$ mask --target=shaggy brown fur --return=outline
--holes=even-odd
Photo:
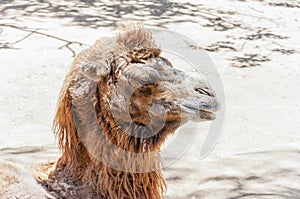
[[[62,154],[49,178],[41,182],[48,191],[58,198],[105,198],[110,199],[141,198],[154,199],[163,197],[166,186],[162,173],[159,169],[160,165],[159,149],[168,135],[172,134],[179,126],[190,119],[198,121],[213,119],[212,111],[216,110],[217,105],[213,93],[204,82],[192,79],[181,71],[174,69],[167,59],[160,57],[161,50],[156,46],[150,32],[139,25],[133,25],[126,29],[115,38],[104,38],[98,41],[89,49],[84,51],[77,56],[70,71],[65,80],[58,103],[58,108],[54,122],[54,129],[59,141]],[[129,152],[137,155],[130,157],[119,154],[123,151]],[[115,165],[121,165],[121,169],[117,169],[105,163],[106,161],[111,162]],[[165,121],[161,126],[156,121]],[[185,83],[190,78],[192,83]],[[118,150],[109,146],[115,146]]]

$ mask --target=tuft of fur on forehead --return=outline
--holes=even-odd
[[[78,66],[85,76],[96,81],[100,81],[101,77],[105,76],[110,73],[114,76],[116,69],[120,67],[125,67],[131,63],[145,63],[147,59],[159,57],[161,49],[157,47],[150,31],[145,29],[143,25],[139,24],[134,24],[126,26],[124,25],[120,27],[119,32],[116,37],[105,37],[98,40],[95,43],[91,48],[78,55],[74,63],[74,66]]]
[[[145,29],[143,25],[139,24],[132,24],[127,26],[125,25],[121,25],[120,28],[121,32],[116,36],[116,42],[120,45],[124,46],[127,51],[138,50],[152,48],[158,48],[155,43],[151,33],[150,31]]]
[[[143,25],[137,24],[132,25],[120,27],[120,31],[116,37],[106,37],[96,41],[94,45],[88,50],[77,57],[79,57],[78,62],[74,64],[80,67],[82,72],[88,77],[93,80],[98,81],[104,76],[110,73],[114,76],[115,71],[119,68],[125,67],[131,63],[146,63],[147,59],[159,57],[161,49],[157,47],[150,31],[145,29]]]

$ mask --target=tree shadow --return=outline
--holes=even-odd
[[[93,28],[104,27],[115,27],[119,21],[136,20],[143,22],[144,24],[164,27],[169,23],[192,22],[198,23],[200,19],[204,22],[205,26],[210,27],[217,31],[223,31],[242,26],[239,22],[229,21],[221,16],[232,14],[227,11],[221,11],[205,7],[200,4],[171,2],[167,0],[159,0],[155,1],[145,0],[114,0],[106,2],[93,0],[67,1],[54,2],[49,0],[32,0],[21,2],[11,0],[7,0],[1,2],[0,12],[3,17],[8,16],[12,12],[17,13],[21,16],[55,17],[58,18],[71,19],[71,24],[66,25],[74,25],[85,26]]]
[[[259,43],[262,41],[272,42],[272,45],[280,46],[280,49],[270,49],[270,53],[259,55],[255,53],[245,53],[227,59],[231,61],[231,66],[241,68],[255,67],[260,66],[267,62],[271,61],[270,55],[273,51],[282,55],[290,55],[295,53],[296,51],[287,47],[277,44],[273,41],[288,39],[289,37],[276,34],[269,30],[244,21],[239,16],[244,16],[251,17],[237,11],[210,7],[199,3],[180,3],[167,0],[110,0],[112,1],[80,0],[54,1],[48,0],[30,0],[26,1],[10,0],[0,0],[0,28],[9,25],[1,23],[4,19],[19,23],[24,19],[47,21],[49,18],[62,19],[61,23],[66,26],[76,26],[92,28],[109,28],[116,27],[120,23],[131,21],[139,21],[146,25],[161,27],[166,28],[168,24],[177,24],[186,22],[198,24],[213,31],[219,31],[227,32],[227,39],[223,39],[204,47],[205,50],[213,52],[223,51],[240,53],[242,51],[246,42],[250,41]],[[0,42],[0,49],[16,49],[12,43],[4,42]],[[67,41],[63,47],[69,50],[75,57],[75,51],[69,46],[77,42],[64,40]],[[27,31],[29,36],[31,33],[36,34],[36,30],[25,27],[18,27],[18,29]],[[239,29],[239,32],[244,32],[239,36],[232,36],[230,30]],[[257,1],[267,6],[284,6],[282,5],[270,5],[266,2],[262,1]],[[244,41],[239,51],[237,41]]]
[[[192,182],[193,189],[184,190],[184,195],[178,196],[173,195],[169,198],[183,199],[184,198],[227,198],[231,199],[252,198],[291,198],[295,199],[300,198],[300,190],[299,186],[300,181],[299,158],[299,150],[290,149],[286,150],[276,150],[247,153],[241,154],[231,158],[217,159],[213,161],[205,162],[198,162],[192,170],[185,170],[184,167],[180,167],[173,170],[169,170],[170,175],[167,179],[167,184],[179,185],[183,183]]]
[[[241,68],[245,68],[261,66],[262,63],[270,61],[270,60],[267,56],[263,56],[258,54],[249,54],[247,53],[242,56],[237,56],[230,59],[228,59],[232,61],[232,66],[234,67]]]

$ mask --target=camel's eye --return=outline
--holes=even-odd
[[[138,87],[145,85],[152,84],[158,83],[157,82],[159,79],[159,75],[157,71],[154,68],[146,66],[141,66],[143,67],[136,68],[136,69],[133,73],[131,81],[133,83],[134,81],[136,85],[137,84]]]
[[[157,82],[158,80],[158,73],[153,69],[149,70],[149,68],[146,72],[145,70],[145,74],[144,72],[139,80],[140,84],[145,85],[149,84],[153,84]]]

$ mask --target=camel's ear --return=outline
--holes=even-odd
[[[72,98],[71,98],[68,84],[65,84],[61,92],[60,97],[58,103],[58,107],[54,120],[53,127],[55,135],[58,137],[59,142],[59,146],[62,152],[62,156],[59,160],[59,164],[65,164],[65,162],[70,161],[74,163],[80,162],[79,161],[80,157],[78,157],[80,147],[80,143],[79,138],[77,134],[76,128],[72,111]]]
[[[87,109],[92,101],[95,94],[97,88],[98,80],[104,75],[108,73],[108,71],[100,67],[100,65],[86,64],[80,68],[73,68],[67,77],[64,83],[59,99],[57,112],[54,121],[54,132],[58,138],[60,147],[62,151],[62,155],[58,163],[61,164],[65,164],[65,162],[71,161],[75,164],[81,162],[83,158],[88,157],[82,154],[86,152],[84,146],[83,148],[78,133],[78,124],[90,118],[89,116],[94,110],[94,107],[92,107],[93,110]],[[82,114],[88,117],[82,117],[79,119],[73,114],[79,111],[79,115]]]
[[[81,66],[80,70],[84,76],[94,81],[98,81],[102,78],[101,77],[107,76],[110,72],[110,67],[108,61],[103,61],[99,62],[99,60],[96,64],[96,62],[87,62],[83,63],[82,68]]]

